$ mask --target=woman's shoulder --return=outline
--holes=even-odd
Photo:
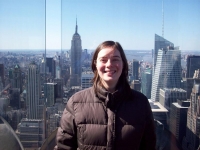
[[[148,100],[146,96],[142,93],[133,89],[131,89],[131,91],[133,99],[139,99]]]
[[[79,91],[72,95],[69,101],[73,102],[74,103],[79,102],[83,102],[89,99],[93,99],[91,98],[94,97],[95,93],[94,95],[94,91],[93,87],[89,87],[89,88],[84,89],[80,91]]]

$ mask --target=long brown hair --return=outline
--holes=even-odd
[[[118,42],[110,41],[106,41],[102,43],[96,48],[96,49],[93,56],[91,66],[92,70],[94,74],[94,76],[92,80],[94,88],[95,88],[95,92],[97,92],[97,86],[98,84],[102,86],[102,84],[100,80],[100,77],[97,71],[96,64],[97,57],[99,52],[103,49],[109,47],[111,47],[118,50],[120,53],[123,63],[123,68],[122,73],[118,81],[117,86],[121,86],[123,87],[130,88],[127,78],[128,76],[128,65],[126,57],[124,51],[122,47]]]

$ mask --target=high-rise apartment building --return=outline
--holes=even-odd
[[[200,69],[200,56],[191,55],[193,56],[188,56],[187,59],[187,69],[186,78],[193,78],[195,71],[195,70]]]
[[[82,47],[81,42],[81,38],[79,34],[78,35],[78,31],[77,20],[76,23],[75,34],[73,36],[71,43],[71,60],[70,77],[70,87],[75,86],[81,86],[81,71],[82,73],[81,68],[82,68],[81,61]]]
[[[154,101],[159,101],[159,97],[160,89],[165,88],[180,88],[181,86],[181,53],[179,49],[177,48],[172,47],[168,47],[165,49],[159,49],[158,52],[157,60],[154,74],[153,75],[151,94],[151,100]]]
[[[30,63],[28,68],[27,83],[27,102],[28,114],[28,118],[31,119],[40,119],[39,116],[39,106],[40,92],[40,74],[38,66],[35,62],[31,62],[33,63]]]
[[[187,115],[187,122],[186,135],[183,139],[182,146],[183,150],[187,150],[189,149],[194,150],[198,149],[200,142],[199,143],[200,137],[199,138],[200,130],[200,84],[194,84],[191,95],[190,103],[190,107],[188,108]]]

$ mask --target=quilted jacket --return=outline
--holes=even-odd
[[[82,149],[97,150],[155,150],[156,140],[153,117],[149,103],[146,97],[141,93],[131,89],[131,94],[126,93],[123,89],[118,89],[115,93],[110,93],[104,89],[100,89],[96,95],[93,87],[87,89],[80,91],[73,95],[68,102],[62,116],[56,139],[57,144],[55,148],[59,150],[63,149],[70,150]]]

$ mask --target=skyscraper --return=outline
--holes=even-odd
[[[135,59],[133,59],[132,64],[132,72],[133,80],[138,80],[139,72],[139,61]]]
[[[174,47],[174,44],[160,36],[156,34],[155,35],[155,40],[153,54],[153,69],[154,67],[153,73],[154,73],[157,62],[158,51],[159,49],[163,49],[169,47]]]
[[[39,69],[36,63],[35,62],[31,62],[33,63],[30,63],[28,68],[27,85],[27,98],[28,118],[31,119],[40,119],[39,116],[39,106],[40,90],[40,76]]]
[[[4,70],[4,64],[0,64],[0,79],[1,77],[0,81],[4,84],[2,85],[5,86],[4,75],[5,75]]]
[[[79,36],[78,31],[77,20],[76,23],[75,34],[73,36],[71,43],[71,60],[70,77],[70,86],[81,86],[81,57],[82,52],[81,39],[80,34]]]
[[[55,104],[56,94],[56,85],[58,84],[54,83],[46,83],[45,86],[46,91],[45,89],[46,93],[45,91],[45,97],[47,98],[46,102],[46,106],[49,107],[53,106]]]
[[[141,91],[149,100],[151,97],[151,93],[152,79],[152,70],[151,68],[147,68],[144,70],[145,71],[141,73]]]
[[[180,88],[181,86],[181,54],[179,49],[178,48],[170,47],[166,47],[168,48],[159,49],[158,52],[157,60],[154,74],[153,75],[151,94],[151,97],[152,101],[159,101],[159,97],[160,89],[165,88]]]
[[[195,71],[195,70],[200,69],[200,56],[196,56],[194,55],[192,56],[188,56],[187,59],[187,71],[186,78],[193,78]]]
[[[184,136],[185,136],[186,132],[187,116],[187,112],[188,108],[190,105],[190,101],[185,101],[179,100],[175,103],[172,103],[171,111],[170,116],[169,129],[175,137],[176,137],[180,144],[181,144]]]
[[[190,104],[190,105],[187,112],[187,122],[186,135],[183,139],[182,146],[183,150],[187,150],[189,149],[194,150],[192,149],[197,149],[199,150],[199,144],[200,136],[199,138],[200,130],[200,96],[200,84],[194,84],[191,95]]]
[[[11,84],[12,88],[18,88],[20,91],[21,94],[22,90],[22,73],[19,65],[15,65],[14,70],[13,68],[12,72],[9,73],[11,73],[10,78],[11,76]]]
[[[46,58],[46,62],[47,72],[51,73],[51,76],[53,77],[57,76],[56,75],[55,71],[56,73],[55,65],[55,60],[52,58]]]

